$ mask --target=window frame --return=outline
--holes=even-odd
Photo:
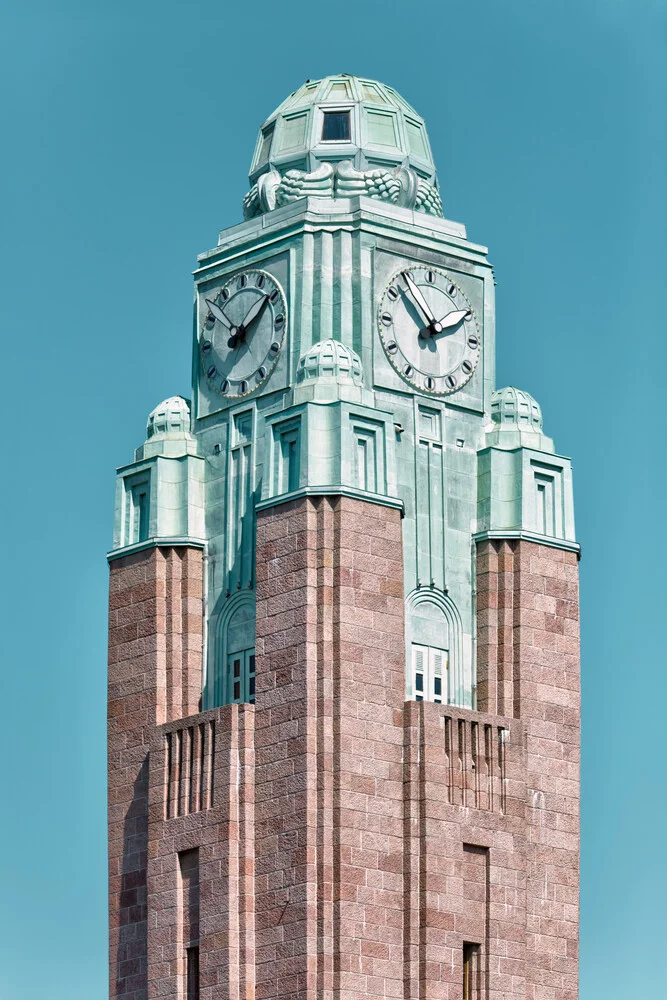
[[[412,642],[410,652],[410,689],[407,693],[409,700],[422,701],[427,701],[438,704],[449,704],[449,683],[449,650],[420,643]],[[419,662],[419,656],[423,657],[421,668]],[[440,692],[436,691],[437,686],[439,681]],[[421,679],[421,685],[417,682]]]

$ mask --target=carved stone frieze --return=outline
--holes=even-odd
[[[362,171],[357,171],[350,160],[345,160],[337,164],[323,163],[315,171],[307,172],[292,168],[282,175],[274,168],[261,175],[245,197],[243,204],[244,218],[249,219],[305,197],[338,198],[348,198],[360,195],[385,201],[403,207],[440,217],[443,215],[441,199],[435,186],[422,178],[410,167],[399,166],[392,169],[380,167]]]

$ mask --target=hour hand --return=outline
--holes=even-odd
[[[449,313],[438,322],[442,330],[458,325],[468,314],[467,308],[462,310],[454,310]]]
[[[205,299],[205,302],[214,318],[220,321],[228,330],[232,330],[232,324],[223,311],[215,301],[211,299]]]
[[[402,272],[402,275],[413,299],[422,313],[429,327],[429,332],[439,332],[439,324],[431,309],[421,291],[412,278],[408,270]]]

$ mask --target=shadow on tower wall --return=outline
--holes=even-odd
[[[116,955],[116,996],[136,1000],[147,1000],[147,864],[148,842],[148,793],[149,759],[147,753],[134,783],[132,800],[124,820],[118,928],[118,941]]]

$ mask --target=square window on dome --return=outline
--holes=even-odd
[[[376,103],[383,104],[387,103],[384,97],[374,85],[367,83],[362,83],[361,88],[364,99]]]
[[[336,81],[331,86],[327,94],[327,100],[340,99],[346,100],[350,98],[350,95],[347,83],[344,81]]]
[[[386,146],[392,148],[396,148],[396,133],[394,116],[388,113],[377,111],[366,110],[369,142],[375,145]]]
[[[323,116],[322,141],[337,142],[350,141],[350,111],[340,112],[331,112],[324,112]]]
[[[428,157],[424,136],[424,132],[421,126],[415,122],[406,119],[405,123],[409,145],[410,153],[422,159],[427,159]]]
[[[262,133],[262,138],[260,150],[257,162],[259,164],[263,163],[268,159],[275,126],[272,122]]]

